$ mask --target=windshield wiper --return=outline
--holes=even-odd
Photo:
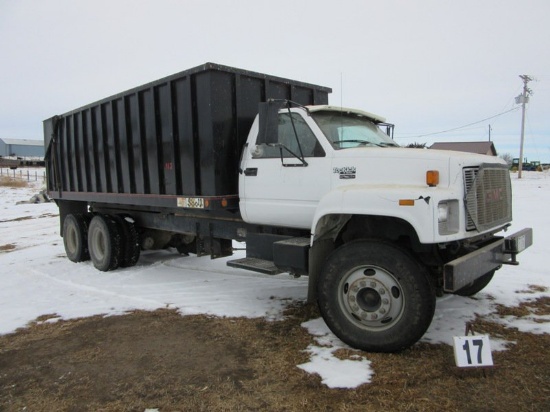
[[[340,141],[336,141],[332,142],[335,144],[350,143],[368,144],[373,144],[372,142],[361,140],[338,140]]]
[[[372,145],[380,147],[398,147],[400,146],[394,143],[384,142],[375,143],[370,141],[360,140],[340,140],[338,141],[333,142],[334,144],[351,143],[357,143],[360,145]]]

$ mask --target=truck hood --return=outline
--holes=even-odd
[[[448,187],[457,183],[457,179],[462,179],[462,168],[467,167],[474,167],[483,164],[506,164],[504,160],[497,157],[456,151],[403,148],[383,148],[360,147],[334,151],[333,161],[333,173],[340,175],[340,183],[345,184],[364,184],[417,186],[426,187],[426,171],[431,170],[439,170],[440,180],[439,187]]]

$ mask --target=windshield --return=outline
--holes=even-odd
[[[370,119],[364,116],[357,114],[332,111],[319,111],[311,114],[314,119],[322,131],[335,149],[340,149],[357,147],[362,146],[374,146],[384,147],[395,146],[399,146]]]

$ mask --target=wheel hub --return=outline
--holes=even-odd
[[[382,269],[369,267],[368,269],[358,269],[350,273],[344,281],[341,296],[343,304],[349,314],[355,321],[360,323],[363,327],[379,329],[388,326],[398,319],[403,311],[404,303],[399,283],[391,274]]]
[[[382,304],[382,299],[380,294],[375,289],[369,288],[365,288],[360,290],[356,297],[356,301],[360,308],[365,311],[372,312],[378,310]]]

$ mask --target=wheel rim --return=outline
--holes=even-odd
[[[92,249],[95,256],[100,261],[104,259],[106,247],[105,242],[106,242],[105,237],[102,231],[100,230],[95,230],[92,234]]]
[[[66,245],[67,249],[71,254],[75,254],[76,253],[78,240],[77,239],[77,231],[75,227],[71,226],[69,226],[65,234],[66,238]]]
[[[400,283],[392,274],[384,269],[373,266],[363,266],[352,270],[343,277],[338,286],[339,303],[346,316],[354,323],[365,330],[380,331],[390,328],[401,318],[405,307],[405,300]]]

